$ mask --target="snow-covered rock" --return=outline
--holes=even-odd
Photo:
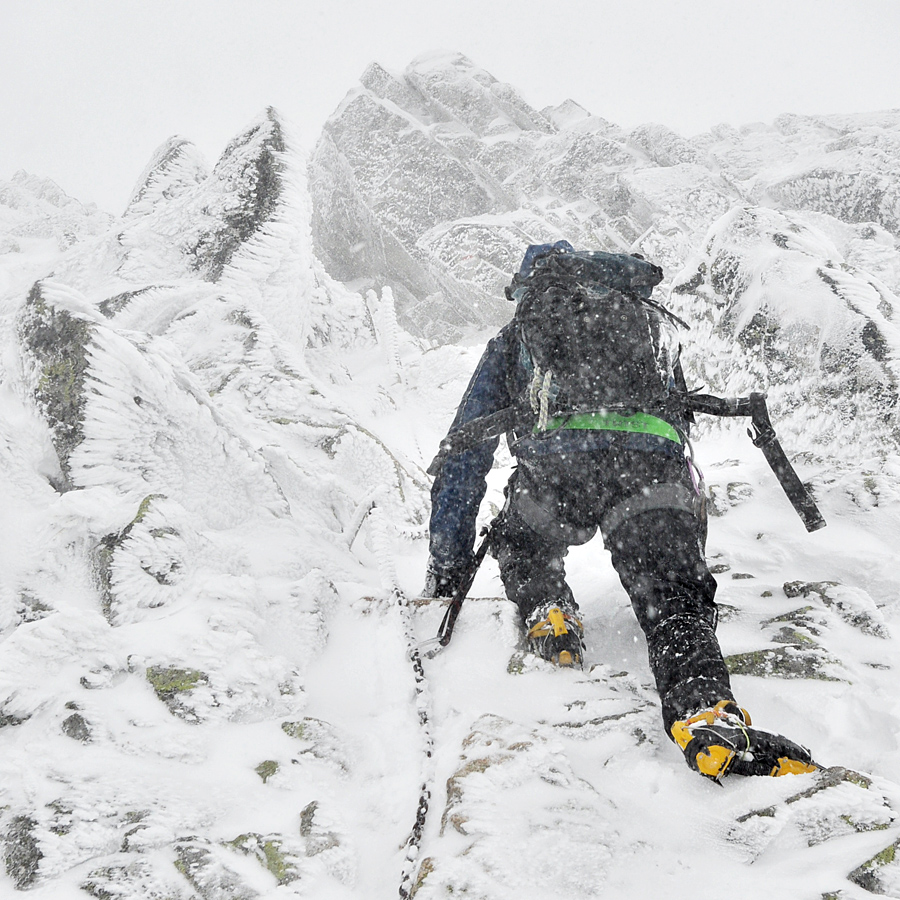
[[[52,242],[58,250],[64,250],[84,238],[97,235],[109,226],[112,217],[100,211],[92,204],[84,204],[67,194],[51,180],[31,175],[24,171],[17,171],[9,182],[0,182],[0,254],[28,252],[41,240]]]
[[[27,292],[9,290],[3,300],[3,539],[3,649],[0,672],[5,772],[10,773],[5,822],[7,873],[18,888],[84,890],[93,895],[255,896],[300,877],[351,882],[355,876],[345,837],[325,848],[327,834],[345,834],[341,813],[299,816],[317,797],[279,815],[247,815],[227,834],[216,830],[231,802],[232,777],[243,777],[248,811],[272,791],[293,790],[297,775],[318,765],[281,726],[305,720],[305,674],[323,649],[342,583],[353,583],[364,571],[350,546],[360,528],[360,512],[377,497],[397,533],[421,534],[425,489],[421,471],[391,448],[365,404],[344,404],[338,387],[352,379],[346,363],[369,368],[388,396],[400,378],[401,355],[410,349],[398,335],[389,289],[365,299],[330,280],[312,254],[302,158],[274,109],[268,111],[233,140],[211,170],[182,139],[167,142],[153,158],[123,216],[52,257]],[[238,751],[224,755],[213,733],[222,730]],[[168,773],[142,777],[157,758]],[[280,789],[277,770],[296,770]],[[191,798],[178,784],[195,783]]]
[[[42,898],[369,898],[396,894],[403,872],[419,900],[459,893],[491,900],[555,896],[698,897],[704,884],[777,899],[896,894],[900,788],[896,552],[900,529],[897,296],[900,285],[896,199],[900,114],[797,117],[685,138],[656,123],[627,132],[569,100],[540,112],[461,54],[428,54],[397,76],[372,63],[327,124],[309,161],[276,110],[263,110],[210,166],[186,138],[172,137],[152,156],[120,218],[79,204],[50,182],[21,174],[0,188],[0,849],[0,889]],[[661,298],[693,327],[682,335],[689,382],[727,395],[765,388],[781,440],[819,501],[830,527],[807,536],[740,422],[702,422],[696,450],[712,512],[707,556],[719,582],[720,636],[739,698],[759,723],[809,745],[828,773],[778,779],[727,779],[723,790],[694,776],[663,733],[641,633],[601,547],[575,547],[566,561],[588,634],[585,671],[557,671],[528,655],[491,559],[484,563],[451,645],[415,678],[408,642],[435,634],[442,609],[396,602],[419,588],[426,556],[427,467],[481,351],[465,342],[509,318],[502,290],[529,242],[560,239],[601,250],[639,250],[667,269]],[[501,450],[479,523],[501,504],[510,455]],[[417,854],[405,851],[423,796],[430,801]]]
[[[415,332],[443,340],[503,321],[510,315],[501,293],[526,245],[563,237],[580,246],[617,251],[638,250],[655,259],[673,279],[718,219],[739,204],[771,206],[782,211],[817,212],[839,222],[897,233],[897,187],[900,114],[810,117],[784,116],[771,126],[714,129],[711,133],[685,139],[660,124],[648,123],[627,133],[571,101],[541,112],[532,109],[514,89],[500,83],[460,54],[431,54],[415,60],[399,75],[372,64],[327,123],[309,164],[315,248],[331,274],[344,281],[392,285],[397,292],[402,323]],[[897,250],[891,240],[892,270]],[[888,288],[898,288],[893,273]]]

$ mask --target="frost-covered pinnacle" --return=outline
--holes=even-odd
[[[146,168],[139,178],[124,212],[123,218],[137,217],[150,213],[157,204],[175,199],[207,178],[210,171],[208,164],[196,146],[183,137],[175,136],[166,141],[156,150]]]

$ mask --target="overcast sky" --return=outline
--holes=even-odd
[[[213,163],[229,139],[268,105],[275,106],[293,125],[309,149],[325,121],[372,60],[398,73],[417,55],[437,50],[461,51],[500,80],[513,84],[538,109],[572,98],[595,113],[626,127],[656,120],[689,137],[718,123],[770,122],[782,112],[815,113],[868,111],[900,107],[900,0],[568,0],[277,0],[0,0],[0,182],[20,169],[52,178],[71,195],[119,214],[155,147],[176,133],[193,140]]]

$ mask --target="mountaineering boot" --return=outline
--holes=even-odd
[[[566,603],[557,602],[538,606],[526,619],[527,637],[531,651],[542,658],[561,667],[582,667],[584,646],[582,622],[575,615],[576,610]]]
[[[723,700],[716,705],[674,723],[671,729],[672,736],[684,753],[688,765],[695,771],[718,782],[728,774],[775,776],[809,773],[819,769],[807,749],[780,735],[752,728],[749,714],[731,700]]]

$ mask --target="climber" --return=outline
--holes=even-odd
[[[569,547],[587,542],[599,531],[647,640],[650,667],[660,696],[665,732],[680,746],[691,768],[718,781],[728,773],[777,775],[816,769],[807,750],[781,736],[753,728],[748,714],[736,704],[716,634],[716,583],[705,561],[705,507],[687,447],[692,416],[680,399],[687,393],[678,355],[677,318],[650,297],[662,270],[636,255],[576,251],[568,242],[530,246],[506,294],[517,305],[513,319],[490,341],[465,392],[447,438],[475,430],[466,448],[444,455],[432,489],[429,560],[423,597],[449,598],[469,567],[476,535],[476,519],[499,440],[497,429],[478,435],[478,422],[506,421],[506,438],[518,464],[505,488],[505,506],[489,540],[508,599],[516,604],[529,649],[548,662],[560,667],[583,666],[585,643],[578,605],[565,579],[564,559]]]

